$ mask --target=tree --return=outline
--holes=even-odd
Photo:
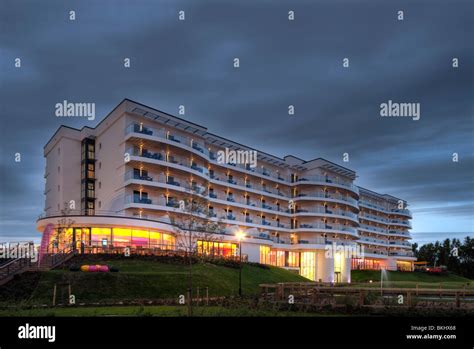
[[[70,242],[66,235],[69,230],[74,226],[75,221],[69,218],[72,210],[67,202],[64,202],[64,208],[60,211],[62,218],[58,218],[58,223],[56,229],[56,240],[58,252],[64,251],[67,245],[71,246],[73,249],[72,242],[72,235]],[[74,232],[71,233],[74,234]]]
[[[170,220],[176,233],[176,244],[179,249],[184,250],[189,263],[188,286],[188,315],[192,316],[193,263],[198,256],[197,251],[197,240],[206,241],[213,241],[220,240],[219,234],[224,234],[224,228],[219,220],[213,220],[214,214],[209,209],[206,190],[195,185],[191,185],[188,191],[189,196],[182,200],[173,203],[173,207],[178,210],[169,211]]]
[[[429,243],[419,247],[415,243],[413,249],[418,260],[427,261],[429,265],[446,266],[448,270],[457,274],[470,278],[474,278],[474,238],[466,237],[463,242],[455,238],[451,240],[447,239],[442,242]]]

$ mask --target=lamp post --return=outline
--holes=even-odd
[[[239,261],[240,259],[239,268],[239,288],[238,293],[240,298],[242,295],[242,241],[245,236],[245,235],[242,231],[238,231],[240,232],[237,232],[236,236],[239,242]]]

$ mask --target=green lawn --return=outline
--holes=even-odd
[[[384,278],[383,283],[385,287],[400,287],[404,288],[411,287],[416,288],[417,284],[420,288],[448,288],[461,288],[465,287],[470,288],[474,288],[474,281],[454,274],[442,275],[432,275],[420,272],[411,272],[387,271],[388,280]],[[351,273],[352,282],[354,287],[360,287],[362,283],[366,287],[380,287],[381,271],[363,270],[353,270]],[[368,283],[371,279],[374,283]]]
[[[131,260],[112,260],[110,264],[119,268],[120,272],[116,273],[95,273],[73,272],[66,270],[56,270],[38,273],[25,273],[4,286],[0,287],[0,304],[51,304],[54,284],[58,284],[57,293],[57,304],[66,302],[69,284],[71,285],[72,293],[76,298],[76,304],[83,303],[153,300],[167,298],[176,299],[181,295],[185,295],[188,284],[188,278],[189,266],[181,264],[171,264],[133,259]],[[193,289],[195,293],[198,286],[202,296],[204,289],[208,286],[210,297],[237,295],[238,289],[239,269],[205,263],[199,263],[193,266]],[[302,282],[308,280],[298,275],[283,269],[274,267],[264,268],[248,265],[244,265],[242,273],[242,287],[244,295],[258,295],[260,291],[259,284],[264,283],[291,282]]]

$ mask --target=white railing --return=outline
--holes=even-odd
[[[358,187],[351,183],[331,176],[303,176],[299,178],[297,182],[302,182],[306,181],[315,182],[321,182],[327,184],[327,183],[331,184],[336,184],[348,188],[357,193],[359,193],[359,191]]]

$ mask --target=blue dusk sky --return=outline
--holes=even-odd
[[[414,242],[422,243],[441,239],[474,235],[474,116],[473,99],[474,75],[473,28],[474,2],[466,0],[351,1],[279,1],[165,1],[159,0],[43,1],[3,0],[0,5],[0,113],[2,120],[0,131],[0,240],[40,240],[40,233],[35,230],[35,221],[44,208],[44,169],[43,146],[61,124],[75,127],[94,126],[125,97],[177,116],[179,104],[186,107],[185,119],[204,126],[211,132],[280,157],[290,154],[307,160],[322,157],[356,171],[358,185],[407,200],[413,213]],[[63,101],[96,103],[96,119],[55,117],[55,104]],[[389,102],[420,103],[421,119],[380,117],[380,104]],[[240,58],[240,68],[233,68],[233,58]],[[295,105],[295,115],[288,115],[288,105]],[[179,10],[185,11],[185,21],[178,21]],[[124,68],[124,58],[130,58],[131,68]],[[288,11],[294,11],[295,19],[288,21]],[[21,162],[15,162],[15,153],[22,153]],[[349,153],[349,162],[343,163],[343,153]],[[21,58],[21,67],[15,67],[15,58]],[[343,67],[343,58],[349,58],[349,67]],[[459,162],[452,162],[453,153],[458,153]],[[398,20],[398,11],[403,11],[404,20]],[[75,11],[75,20],[70,20],[70,10]],[[453,57],[458,59],[458,67],[453,67]]]

